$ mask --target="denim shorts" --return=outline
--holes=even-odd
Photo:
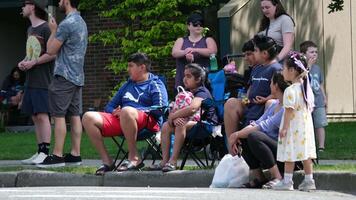
[[[77,116],[81,115],[82,111],[82,87],[78,86],[67,80],[61,76],[56,75],[53,79],[49,87],[49,107],[51,116],[57,117],[72,116]]]
[[[21,111],[26,114],[30,115],[34,115],[40,113],[49,113],[48,93],[48,89],[32,88],[26,88],[24,94],[22,102]]]
[[[312,113],[312,116],[315,130],[317,128],[322,128],[328,125],[326,114],[326,111],[325,107],[318,107],[314,108],[314,109]]]

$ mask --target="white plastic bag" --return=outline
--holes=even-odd
[[[243,184],[249,181],[249,168],[247,164],[244,160],[243,157],[235,156],[230,155],[232,154],[228,154],[224,156],[215,170],[214,176],[212,182],[213,183],[209,186],[212,188],[224,188],[239,187]]]

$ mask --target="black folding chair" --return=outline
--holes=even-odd
[[[142,157],[142,162],[147,159],[148,155],[151,155],[153,160],[152,164],[154,164],[157,159],[162,159],[162,154],[159,142],[157,142],[156,137],[157,132],[155,132],[151,131],[146,128],[143,129],[138,132],[136,141],[146,141],[147,145],[147,147],[144,151]],[[128,158],[128,152],[124,148],[125,137],[123,135],[119,136],[115,136],[111,138],[117,146],[118,148],[115,158],[113,163],[116,167],[115,170],[119,167],[124,160]],[[167,109],[168,106],[164,106],[160,107],[151,107],[149,111],[149,112],[155,110],[161,110],[161,112],[165,113]],[[118,164],[116,165],[116,163],[119,159],[120,154],[122,154],[123,155],[120,160]]]

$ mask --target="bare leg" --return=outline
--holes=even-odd
[[[54,117],[55,127],[54,134],[55,132],[55,143],[53,151],[53,154],[57,156],[62,157],[63,155],[63,150],[66,134],[66,126],[65,117]]]
[[[177,162],[180,152],[182,146],[186,137],[186,131],[192,128],[197,122],[191,121],[188,122],[188,123],[183,126],[175,127],[175,137],[173,149],[173,152],[168,162],[175,165],[177,164]]]
[[[129,107],[124,107],[120,112],[120,122],[121,128],[123,132],[128,145],[128,160],[130,160],[134,166],[138,164],[140,160],[138,154],[139,156],[136,146],[137,135],[138,129],[137,122],[138,116],[138,112],[135,108]]]
[[[281,180],[282,178],[282,177],[277,166],[278,165],[274,165],[273,167],[269,169],[269,171],[271,174],[271,178],[273,179],[277,179]]]
[[[319,148],[323,148],[324,150],[325,146],[325,131],[324,127],[320,128],[316,128],[315,131],[317,138],[318,142],[318,146]]]
[[[307,159],[309,160],[304,160],[303,163],[304,171],[306,175],[312,174],[313,172],[313,164],[311,159]]]
[[[231,134],[239,129],[239,124],[242,118],[244,107],[241,100],[236,98],[231,98],[225,103],[224,108],[224,121],[226,136],[228,140],[229,138],[229,137]],[[228,146],[228,150],[230,154],[231,152],[231,150]]]
[[[170,147],[171,143],[170,145],[171,140],[170,140],[173,129],[169,126],[167,122],[166,121],[163,125],[161,135],[161,142],[162,156],[162,160],[161,165],[163,166],[167,163],[169,159]]]
[[[294,162],[285,162],[285,173],[293,174],[294,170]]]
[[[75,156],[80,156],[80,146],[82,130],[82,126],[80,116],[72,116],[71,119],[71,154]]]
[[[37,140],[40,143],[44,143],[42,142],[49,143],[50,143],[51,139],[51,127],[48,114],[46,113],[38,113],[33,119],[35,118],[34,122],[36,129],[36,136],[38,137]]]
[[[102,118],[99,113],[95,112],[86,112],[83,117],[82,122],[83,120],[83,125],[86,132],[89,137],[92,144],[93,144],[100,155],[101,159],[104,165],[105,164],[111,166],[113,162],[111,157],[110,157],[104,144],[102,135],[101,134],[101,130],[103,125],[103,121]]]

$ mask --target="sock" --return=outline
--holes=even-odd
[[[287,183],[294,181],[292,180],[293,176],[293,174],[291,173],[284,173],[284,182]]]
[[[307,181],[312,181],[313,179],[313,174],[305,174],[304,180]]]
[[[49,148],[50,144],[48,143],[42,142],[44,143],[39,144],[39,149],[38,153],[42,152],[43,153],[47,155],[49,154]]]

